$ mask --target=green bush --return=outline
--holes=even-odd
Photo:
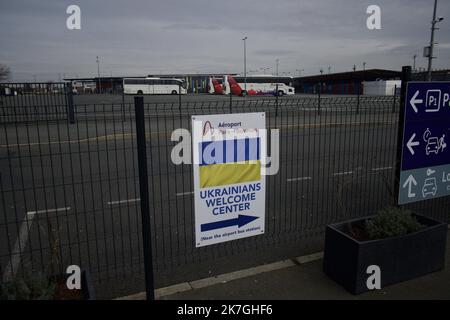
[[[23,275],[22,277],[17,277],[13,280],[5,283],[0,283],[0,300],[49,300],[53,298],[56,288],[56,282],[49,280],[49,278],[40,273],[31,273]]]
[[[371,240],[400,236],[415,232],[421,230],[424,226],[419,223],[410,210],[394,207],[389,207],[379,211],[375,217],[368,219],[365,226],[368,235]]]

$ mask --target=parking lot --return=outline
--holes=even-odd
[[[394,175],[398,109],[392,97],[322,97],[319,105],[317,96],[255,97],[238,98],[225,96],[184,95],[180,96],[144,96],[149,177],[150,213],[153,222],[152,237],[157,286],[164,286],[188,279],[194,279],[278,259],[289,254],[300,254],[320,249],[317,239],[322,238],[325,224],[346,218],[367,215],[391,201]],[[119,277],[142,277],[142,241],[133,96],[126,96],[124,105],[121,95],[80,95],[74,97],[76,122],[70,125],[67,120],[23,122],[5,125],[0,140],[0,156],[2,204],[0,254],[4,275],[26,265],[35,268],[46,266],[52,255],[58,257],[58,265],[82,264],[102,282]],[[266,230],[265,235],[197,249],[194,244],[194,226],[192,170],[191,165],[174,165],[170,158],[172,148],[178,141],[170,141],[173,129],[190,127],[190,115],[265,111],[267,128],[280,130],[280,169],[276,175],[267,177]],[[135,290],[128,280],[118,284],[119,291]],[[421,210],[431,210],[428,203]],[[242,254],[258,249],[256,254]]]

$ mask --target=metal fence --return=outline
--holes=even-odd
[[[13,123],[29,121],[35,121],[62,120],[67,119],[70,111],[69,107],[71,104],[72,92],[69,84],[63,83],[0,83],[0,124],[5,123]]]
[[[144,103],[145,113],[150,214],[152,222],[152,240],[156,287],[192,280],[321,250],[325,226],[332,222],[369,215],[392,202],[399,104],[393,97],[312,97],[244,99],[190,99],[180,96],[170,102]],[[143,261],[134,104],[118,99],[117,103],[75,105],[73,124],[65,117],[53,119],[54,113],[44,113],[37,119],[2,123],[0,139],[0,211],[0,264],[4,282],[24,270],[49,270],[63,272],[68,265],[76,264],[92,273],[99,296],[105,298],[143,290]],[[280,168],[278,174],[266,177],[266,229],[263,235],[200,248],[196,248],[194,241],[193,179],[191,164],[174,165],[171,160],[172,149],[178,142],[171,139],[173,130],[179,128],[191,129],[191,115],[238,113],[243,112],[266,112],[266,128],[280,130]],[[443,220],[448,220],[449,198],[441,198],[409,206],[418,212]],[[36,99],[45,97],[35,93]]]

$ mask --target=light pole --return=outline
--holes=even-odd
[[[363,71],[365,71],[366,63],[367,62],[363,62]]]
[[[99,92],[100,94],[101,92],[101,88],[100,73],[100,63],[99,56],[97,56],[96,59],[97,66],[98,76]]]
[[[432,59],[436,57],[433,57],[434,41],[434,32],[437,28],[435,26],[436,24],[444,19],[443,17],[439,17],[436,19],[437,0],[435,0],[434,4],[433,15],[433,19],[431,23],[432,24],[431,31],[431,36],[429,48],[428,57],[428,69],[427,80],[430,81],[432,80]]]
[[[278,77],[279,74],[278,73],[279,59],[276,59],[276,76]],[[278,91],[278,80],[277,78],[276,85],[276,96],[277,98],[279,94]]]
[[[247,84],[246,73],[246,44],[247,36],[246,36],[242,39],[244,42],[244,89],[245,93],[247,93],[247,89],[246,84]]]
[[[328,74],[332,73],[331,72],[331,66],[328,66]]]
[[[413,56],[413,70],[415,73],[416,69],[416,59],[417,55],[415,53]]]

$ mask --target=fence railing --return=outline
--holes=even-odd
[[[182,97],[170,102],[144,103],[148,167],[149,207],[152,224],[152,244],[156,287],[169,285],[320,250],[325,226],[331,222],[368,215],[391,203],[394,183],[396,142],[399,106],[393,97],[360,97],[359,105],[355,97],[321,97],[319,114],[317,97],[246,99],[189,100]],[[62,272],[67,265],[78,264],[93,274],[100,297],[109,297],[120,293],[143,290],[143,253],[134,105],[120,100],[115,103],[76,105],[73,124],[65,117],[42,121],[53,113],[44,114],[32,121],[2,123],[0,139],[0,212],[0,263],[3,282],[24,270],[47,270],[51,267]],[[194,246],[193,173],[190,164],[175,165],[171,160],[172,148],[179,142],[171,140],[173,130],[180,128],[191,130],[191,115],[239,113],[245,112],[266,112],[266,128],[280,130],[280,169],[277,174],[266,178],[266,229],[263,235],[200,248]],[[449,198],[441,198],[409,206],[418,212],[443,220],[448,219]]]
[[[0,123],[14,123],[30,121],[47,121],[68,119],[69,107],[70,102],[69,97],[72,93],[69,85],[65,83],[0,83]]]

